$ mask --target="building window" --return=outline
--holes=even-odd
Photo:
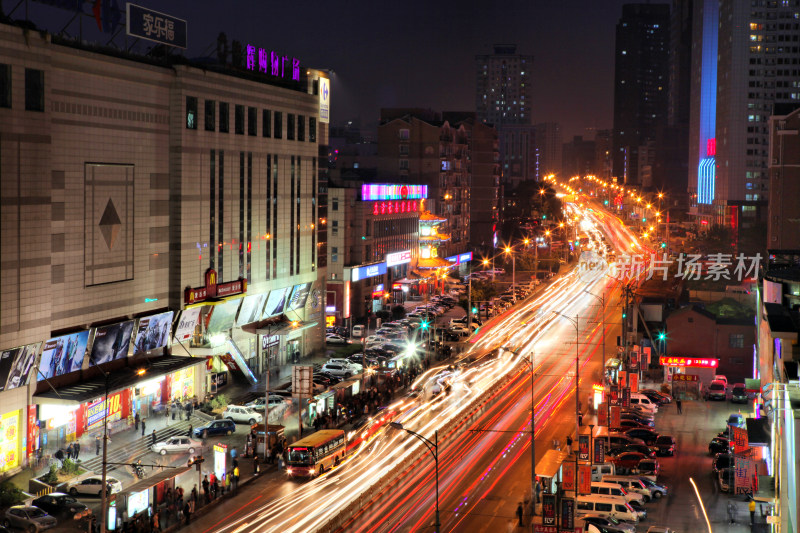
[[[338,247],[332,247],[331,250],[331,261],[334,263],[338,262]]]
[[[215,123],[216,107],[216,102],[212,100],[205,100],[205,131],[215,131],[216,127]]]
[[[194,97],[188,96],[186,98],[186,128],[189,129],[196,130],[197,128],[198,98]]]
[[[282,112],[276,110],[274,113],[273,132],[274,138],[278,139],[282,139],[282,129],[283,131],[282,122]]]
[[[309,141],[312,142],[316,142],[316,118],[314,117],[310,117],[309,120]]]
[[[297,141],[305,141],[305,117],[302,115],[298,115],[297,120]]]
[[[225,102],[220,102],[219,107],[219,132],[224,133],[229,133],[229,104]]]
[[[287,140],[295,140],[295,114],[287,114],[287,125],[286,136]]]
[[[271,137],[272,133],[272,119],[270,110],[264,109],[262,112],[262,136],[266,138]]]
[[[333,211],[338,211],[339,205],[338,200],[339,199],[335,198],[333,200],[332,198],[332,202],[331,206]]]
[[[400,155],[408,155],[409,153],[409,145],[407,144],[400,144],[399,147],[399,151]]]
[[[0,64],[0,107],[9,108],[11,107],[11,66],[6,64]]]
[[[408,170],[409,168],[409,160],[407,159],[400,159],[399,162],[399,168],[402,170]]]
[[[734,348],[744,348],[744,334],[729,334],[729,347]]]
[[[331,231],[331,235],[334,236],[338,236],[339,222],[338,220],[333,220],[332,222]]]
[[[256,108],[252,107],[248,107],[248,136],[257,136],[257,112]]]
[[[399,138],[402,140],[409,140],[410,134],[410,130],[408,129],[400,129],[399,132]]]
[[[235,134],[240,135],[244,135],[245,127],[245,122],[244,105],[235,105]]]
[[[30,69],[25,69],[25,109],[35,111],[44,111],[44,73],[42,70]]]

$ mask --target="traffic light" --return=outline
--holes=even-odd
[[[658,340],[663,341],[666,339],[666,334],[662,331],[663,332],[659,332],[658,336]]]
[[[627,313],[624,311],[623,310],[622,317],[624,320],[627,316]]]
[[[608,200],[604,200],[604,205],[607,206],[609,205],[609,201]]]
[[[425,330],[427,330],[429,326],[429,322],[427,320],[423,320],[420,325],[420,329]]]
[[[546,219],[547,217],[547,216],[543,214],[542,217],[542,219]]]
[[[661,242],[660,246],[662,249],[666,248],[666,242]]]
[[[478,312],[478,308],[473,306],[471,312],[472,310],[472,314],[477,314]]]

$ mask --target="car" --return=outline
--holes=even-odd
[[[717,472],[716,471],[717,480],[719,487],[720,492],[732,492],[735,484],[735,468],[724,468]]]
[[[624,430],[636,428],[648,429],[651,427],[648,425],[644,425],[633,419],[621,418],[618,428]]]
[[[263,422],[263,417],[261,414],[250,408],[245,406],[228,405],[224,412],[223,410],[222,417],[225,419],[231,420],[237,423],[245,423],[251,425]]]
[[[724,437],[716,437],[711,440],[708,446],[709,454],[714,455],[720,453],[728,453],[732,450],[732,446],[730,440]]]
[[[454,325],[455,326],[450,326],[450,332],[455,335],[462,336],[469,336],[470,333],[468,329],[464,326]]]
[[[630,437],[641,439],[646,444],[652,446],[658,438],[659,434],[652,429],[648,428],[633,428],[626,431],[624,433]]]
[[[328,364],[335,364],[347,366],[350,366],[354,373],[360,373],[362,369],[361,364],[352,362],[345,358],[331,358],[328,360]]]
[[[232,420],[226,419],[214,420],[194,429],[194,436],[196,437],[224,435],[230,435],[236,432],[236,424]]]
[[[348,340],[344,337],[337,334],[326,334],[325,340],[326,344],[335,344],[344,345],[348,344]]]
[[[651,401],[656,402],[659,406],[671,402],[671,397],[665,394],[660,392],[653,389],[645,389],[638,392],[648,397]]]
[[[608,451],[608,455],[615,456],[627,452],[637,452],[641,453],[647,457],[655,457],[656,451],[651,447],[644,444],[628,444],[621,446],[617,447],[613,447]]]
[[[646,477],[653,480],[656,480],[660,472],[660,463],[655,459],[646,458],[641,460],[632,471],[633,474],[642,477]]]
[[[312,377],[313,382],[315,385],[319,385],[325,388],[329,388],[339,382],[339,381],[332,378],[324,374],[313,374]]]
[[[714,380],[708,387],[706,394],[707,399],[712,400],[725,400],[727,395],[726,388],[726,384],[722,381],[718,380]]]
[[[621,413],[620,417],[622,421],[627,420],[632,421],[636,423],[640,426],[649,427],[653,427],[655,423],[653,419],[631,413]]]
[[[726,427],[732,427],[745,428],[746,426],[745,420],[744,416],[740,413],[734,413],[728,416],[726,423]]]
[[[725,385],[727,388],[728,382],[727,377],[724,375],[715,375],[712,381],[722,381]]]
[[[720,453],[715,456],[712,463],[712,470],[715,475],[719,473],[719,471],[725,468],[735,468],[735,458],[733,454],[727,453]]]
[[[79,494],[97,496],[101,496],[102,492],[102,477],[99,475],[91,475],[73,484],[69,487],[68,492],[71,496],[75,497]],[[107,476],[106,479],[108,489],[108,493],[113,494],[118,493],[122,491],[122,483],[115,478]]]
[[[68,514],[73,515],[87,510],[87,506],[66,493],[60,492],[53,492],[33,500],[32,504],[37,507],[52,515]]]
[[[349,365],[335,364],[331,363],[327,363],[321,367],[320,372],[328,373],[334,376],[341,377],[347,379],[356,373]]]
[[[608,528],[612,528],[627,533],[635,533],[635,525],[631,523],[621,521],[611,516],[604,516],[592,514],[587,514],[582,517],[582,520],[587,524]],[[604,531],[601,528],[600,531]]]
[[[280,395],[271,394],[266,398],[261,396],[252,401],[244,405],[252,410],[265,411],[265,405],[269,404],[270,408],[282,406],[286,406],[287,404],[291,404],[291,399]]]
[[[20,528],[32,532],[42,531],[53,528],[58,524],[56,518],[48,514],[43,510],[34,506],[17,505],[10,508],[6,511],[3,521],[4,526],[10,528]]]
[[[630,444],[644,444],[643,440],[638,438],[634,438],[624,434],[618,433],[614,433],[609,435],[609,440],[611,448],[617,447],[621,447]]]
[[[656,454],[660,456],[673,456],[675,452],[676,446],[676,442],[673,436],[667,435],[660,435],[655,442]]]
[[[173,436],[161,442],[159,442],[151,446],[151,451],[164,455],[168,453],[185,453],[194,454],[196,450],[202,450],[202,442],[185,436]]]
[[[734,384],[731,393],[731,397],[730,401],[733,403],[748,403],[749,399],[746,389],[745,384],[741,383],[736,383],[738,384]]]
[[[630,471],[635,468],[636,468],[640,461],[648,457],[639,452],[623,452],[610,460],[614,464],[617,471]]]
[[[637,476],[644,484],[650,491],[654,499],[660,498],[668,494],[668,488],[666,484],[651,479],[647,477]]]

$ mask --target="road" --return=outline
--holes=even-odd
[[[530,487],[530,477],[506,475],[510,472],[530,472],[530,379],[528,363],[519,359],[534,357],[537,449],[545,450],[553,440],[575,432],[575,328],[571,320],[578,316],[579,332],[580,400],[586,403],[591,383],[598,381],[602,365],[601,346],[602,331],[599,301],[585,291],[606,294],[606,338],[614,339],[617,291],[609,277],[572,271],[556,280],[544,291],[491,320],[472,340],[472,348],[466,353],[449,394],[432,397],[430,390],[446,367],[435,367],[418,379],[419,396],[398,401],[389,408],[403,426],[432,439],[437,429],[441,451],[439,479],[442,530],[482,531],[505,525]],[[327,526],[331,520],[359,511],[343,528],[349,531],[401,531],[432,530],[435,502],[433,461],[421,452],[423,443],[402,431],[387,429],[361,448],[341,466],[309,482],[295,482],[281,478],[251,487],[192,527],[190,531],[312,531]],[[632,236],[619,226],[609,233],[610,244],[618,249],[629,246]],[[380,495],[373,489],[382,478],[402,471],[395,483]],[[485,403],[466,423],[459,420],[473,411],[478,398]],[[596,236],[588,221],[581,230]],[[490,390],[496,390],[488,401],[482,396]],[[605,224],[619,224],[613,217],[607,217]],[[590,212],[586,219],[599,219]]]

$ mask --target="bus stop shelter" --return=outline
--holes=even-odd
[[[566,452],[558,450],[552,449],[546,452],[537,462],[535,470],[536,474],[539,479],[544,492],[555,493],[557,489],[556,483],[561,481],[561,467],[563,463],[568,456]]]
[[[144,479],[140,480],[126,488],[115,496],[115,505],[109,509],[109,524],[124,523],[142,514],[148,514],[151,506],[155,510],[160,504],[165,502],[166,489],[175,487],[177,478],[194,469],[191,465],[173,468],[165,468]]]

